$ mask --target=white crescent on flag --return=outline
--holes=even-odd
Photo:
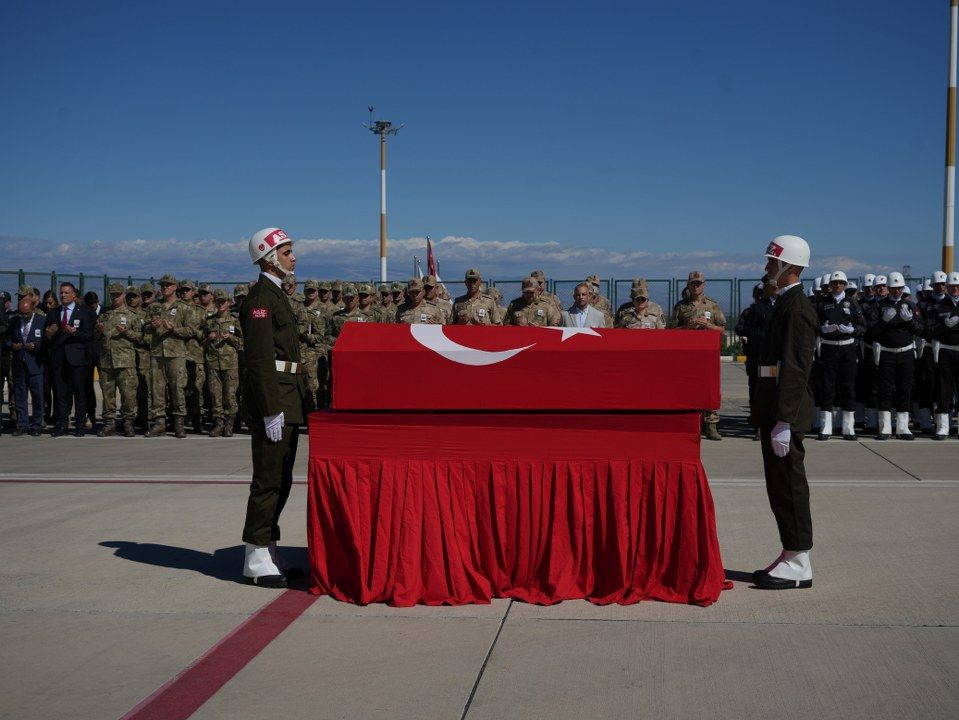
[[[444,326],[431,324],[411,324],[410,329],[412,337],[419,343],[428,349],[451,361],[461,364],[472,366],[486,366],[502,362],[534,346],[536,343],[521,347],[502,351],[485,351],[460,344],[451,340],[445,335]]]

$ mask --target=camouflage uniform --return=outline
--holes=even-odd
[[[197,336],[187,317],[190,305],[178,299],[168,305],[164,302],[150,303],[147,312],[147,321],[144,326],[144,335],[150,339],[151,368],[153,399],[151,410],[153,426],[146,436],[150,437],[163,434],[167,391],[169,390],[171,407],[176,435],[183,438],[183,424],[187,409],[185,396],[187,379],[186,361],[187,357],[186,341]],[[156,320],[165,320],[172,323],[172,329],[156,329],[151,323]],[[165,275],[160,282],[175,282],[173,276]]]
[[[618,309],[616,318],[615,327],[633,329],[664,329],[666,325],[664,314],[660,305],[648,299],[648,289],[644,281],[635,282],[631,291],[631,298],[643,297],[647,298],[646,307],[642,310],[638,310],[633,302],[625,304]]]
[[[312,316],[313,334],[321,337],[320,344],[315,347],[316,363],[316,387],[315,391],[310,387],[317,408],[327,407],[329,403],[329,348],[332,341],[330,335],[331,322],[334,311],[331,302],[317,299],[314,303],[305,306],[307,310]],[[319,293],[331,290],[331,283],[327,281],[308,281],[307,286],[313,282]]]
[[[426,301],[431,304],[437,307],[440,313],[442,324],[450,324],[452,316],[453,306],[451,301],[438,295],[438,282],[435,276],[429,274],[423,278],[423,284],[426,291]]]
[[[203,393],[206,383],[203,350],[200,344],[203,336],[202,328],[206,320],[207,313],[206,309],[192,302],[183,302],[187,308],[186,321],[193,332],[186,342],[186,358],[187,384],[186,389],[188,413],[192,418],[194,432],[200,432],[202,428]],[[179,289],[196,289],[192,281],[184,280],[179,283]]]
[[[102,396],[103,408],[101,436],[113,435],[116,431],[116,396],[119,389],[121,415],[125,435],[134,436],[133,425],[137,410],[137,347],[142,342],[143,320],[139,312],[124,305],[123,307],[114,307],[101,313],[94,334],[95,339],[102,341],[99,371],[99,380]],[[126,292],[120,283],[111,283],[108,289],[109,294]]]
[[[363,312],[358,306],[352,310],[341,309],[334,314],[332,319],[330,331],[331,338],[335,341],[341,332],[344,325],[348,322],[373,322],[370,314]],[[357,294],[357,287],[349,283],[347,283],[342,286],[343,297],[355,297]]]
[[[136,352],[137,395],[136,402],[137,409],[136,424],[145,429],[149,429],[149,421],[152,416],[150,411],[152,402],[151,378],[151,363],[149,339],[141,332],[135,346]],[[127,298],[129,310],[136,313],[140,319],[141,327],[145,326],[147,322],[146,307],[142,303],[142,296],[146,289],[152,293],[153,289],[151,283],[144,283],[138,288],[132,285],[127,287]],[[140,304],[136,307],[129,306],[130,299],[133,294],[141,299]]]
[[[221,314],[217,312],[208,317],[205,322],[203,343],[206,366],[206,377],[214,420],[214,426],[210,433],[211,437],[232,435],[233,422],[238,411],[237,396],[237,387],[239,383],[239,357],[242,346],[242,330],[240,325],[231,313]],[[228,299],[225,290],[218,289],[214,293],[215,300]]]
[[[326,354],[325,338],[325,325],[322,318],[308,311],[302,302],[294,296],[288,296],[291,308],[296,320],[300,351],[300,361],[303,366],[309,392],[307,400],[307,411],[315,410],[317,394],[319,390],[318,371],[318,357],[320,353]]]
[[[539,287],[539,281],[531,276],[523,280],[522,287],[524,295],[512,301],[507,309],[505,324],[523,326],[560,326],[562,321],[561,311],[556,308],[552,303],[539,297],[534,294],[532,302],[527,302],[525,295],[531,291],[536,292]]]
[[[457,298],[453,303],[451,324],[461,324],[484,325],[501,324],[497,320],[498,312],[496,304],[490,296],[482,292],[478,292],[472,297],[467,293]],[[471,267],[465,274],[466,282],[482,281],[479,270]]]
[[[442,310],[434,304],[426,300],[423,294],[424,288],[424,282],[418,279],[411,279],[408,283],[407,287],[410,292],[410,299],[400,305],[395,311],[395,322],[403,324],[443,324],[444,316]],[[416,293],[417,301],[413,302],[414,293]]]
[[[231,314],[234,318],[236,327],[240,325],[240,315],[243,303],[250,291],[249,285],[244,283],[239,283],[234,286],[233,293],[233,302],[231,310]],[[237,407],[243,408],[242,397],[245,370],[244,355],[241,348],[238,352],[239,378],[239,382],[236,391],[236,397]],[[241,426],[240,415],[238,414],[234,422],[234,428],[238,430]],[[232,436],[232,429],[227,429],[227,431]]]

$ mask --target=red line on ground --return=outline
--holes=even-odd
[[[243,622],[182,672],[166,683],[123,716],[120,720],[186,720],[291,624],[316,600],[317,596],[298,590],[287,590]]]
[[[163,485],[249,485],[250,481],[245,479],[231,480],[176,480],[172,479],[152,480],[93,478],[89,479],[80,478],[74,479],[39,479],[0,478],[0,483],[19,484],[140,484]],[[294,481],[292,485],[306,485],[306,481]]]

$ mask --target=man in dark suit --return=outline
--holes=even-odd
[[[809,265],[810,247],[801,237],[783,234],[770,242],[766,251],[766,271],[769,282],[779,288],[779,297],[769,318],[759,357],[758,377],[750,420],[759,428],[768,498],[777,523],[783,550],[771,565],[752,574],[757,587],[767,589],[809,588],[813,584],[809,553],[813,545],[808,483],[804,468],[804,434],[812,427],[813,397],[810,381],[818,327],[817,314],[804,292],[799,275]]]
[[[10,350],[13,375],[13,393],[17,410],[17,426],[13,434],[18,436],[28,432],[32,436],[40,436],[44,412],[43,386],[44,374],[43,355],[45,339],[44,331],[45,317],[35,312],[36,299],[30,286],[20,285],[18,296],[18,314],[12,316],[7,334],[3,339],[5,348]],[[32,413],[28,415],[28,391],[32,401]]]
[[[305,406],[308,390],[301,362],[297,323],[288,298],[281,288],[281,282],[293,280],[295,261],[291,239],[280,228],[266,228],[253,235],[248,243],[251,259],[262,271],[242,306],[240,321],[244,338],[245,371],[243,397],[250,421],[253,473],[243,534],[246,549],[243,572],[246,582],[264,587],[282,588],[287,586],[287,580],[302,576],[302,570],[285,568],[275,546],[280,537],[279,517],[290,494],[299,428],[305,421]]]
[[[54,437],[66,435],[71,399],[74,406],[74,436],[83,437],[87,417],[85,383],[89,362],[86,345],[92,340],[95,323],[94,313],[78,300],[75,286],[68,281],[59,285],[61,306],[47,314],[44,334],[47,341],[46,351],[56,391],[58,406],[58,424],[53,433]]]

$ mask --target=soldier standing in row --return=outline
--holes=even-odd
[[[186,340],[186,356],[185,360],[187,375],[186,395],[188,411],[191,417],[191,424],[194,433],[202,433],[203,391],[206,385],[203,352],[200,343],[203,336],[202,327],[206,318],[206,312],[197,302],[195,296],[196,288],[191,280],[181,280],[179,284],[180,299],[186,307],[185,322],[193,332]]]
[[[425,299],[425,293],[424,282],[416,277],[407,282],[407,300],[397,308],[394,319],[395,323],[410,324],[443,324],[444,316],[439,307]]]
[[[333,315],[330,334],[333,339],[337,338],[341,332],[344,325],[348,322],[369,322],[371,321],[367,314],[360,310],[357,287],[351,283],[346,283],[340,286],[345,306]]]
[[[944,297],[935,304],[929,322],[933,327],[933,350],[937,375],[936,380],[937,393],[936,402],[936,421],[934,438],[941,441],[946,439],[950,432],[949,414],[954,405],[959,384],[959,272],[951,272],[947,277]]]
[[[319,386],[317,371],[319,353],[326,353],[326,327],[324,322],[314,314],[308,311],[304,305],[297,297],[295,280],[292,275],[283,284],[283,290],[287,295],[297,323],[298,338],[300,345],[300,360],[302,364],[308,392],[306,407],[308,412],[315,410]]]
[[[856,300],[846,297],[845,289],[848,282],[845,272],[835,271],[830,275],[829,293],[822,297],[816,306],[819,324],[820,404],[820,429],[819,440],[829,440],[833,430],[833,408],[837,403],[842,411],[842,435],[845,440],[856,440],[855,427],[855,386],[858,362],[858,341],[865,333],[865,322],[861,308]]]
[[[632,301],[618,309],[615,327],[634,329],[664,329],[666,324],[662,309],[659,304],[649,300],[648,286],[644,279],[638,277],[633,283],[630,296]]]
[[[506,315],[506,324],[521,326],[545,326],[558,327],[562,323],[561,314],[553,304],[538,297],[539,283],[534,277],[527,277],[522,282],[522,295],[510,303]]]
[[[107,287],[111,300],[111,308],[101,313],[96,324],[94,337],[102,341],[100,360],[99,377],[103,405],[102,426],[98,436],[105,437],[117,434],[116,417],[116,397],[118,390],[120,397],[120,410],[124,437],[135,436],[134,423],[137,412],[137,355],[143,332],[143,319],[139,312],[126,306],[126,288],[120,283],[112,283]]]
[[[705,295],[705,275],[700,271],[689,272],[686,289],[688,294],[674,306],[670,326],[679,329],[709,330],[722,333],[725,329],[726,319],[718,303]],[[717,441],[723,439],[718,431],[719,414],[715,409],[703,410],[701,422],[706,439]]]
[[[767,325],[773,310],[776,295],[778,288],[764,280],[754,287],[753,296],[754,302],[742,312],[734,332],[744,341],[746,360],[745,367],[747,374],[750,410],[754,409],[755,389],[758,378],[759,357]],[[754,439],[759,440],[758,434]]]
[[[464,282],[466,289],[466,293],[455,300],[453,305],[452,324],[488,325],[498,324],[494,318],[496,317],[495,304],[491,297],[481,292],[482,277],[478,269],[471,268],[466,271]]]
[[[204,338],[203,342],[206,370],[206,378],[211,401],[213,421],[210,437],[231,437],[233,433],[233,425],[238,411],[237,400],[237,387],[239,383],[239,357],[243,348],[242,329],[230,311],[230,299],[225,290],[217,288],[213,293],[216,312],[206,318],[204,329]]]
[[[442,324],[449,324],[452,314],[452,302],[440,296],[440,285],[437,279],[434,275],[428,275],[423,278],[422,282],[426,301],[437,307],[439,312]]]
[[[165,434],[166,395],[169,390],[175,438],[185,438],[186,395],[187,374],[186,365],[187,354],[186,341],[197,334],[187,319],[188,306],[176,297],[177,283],[174,275],[166,274],[160,278],[162,301],[153,303],[147,308],[147,321],[144,327],[144,334],[150,339],[151,366],[153,397],[151,406],[152,426],[145,437],[157,437]]]

